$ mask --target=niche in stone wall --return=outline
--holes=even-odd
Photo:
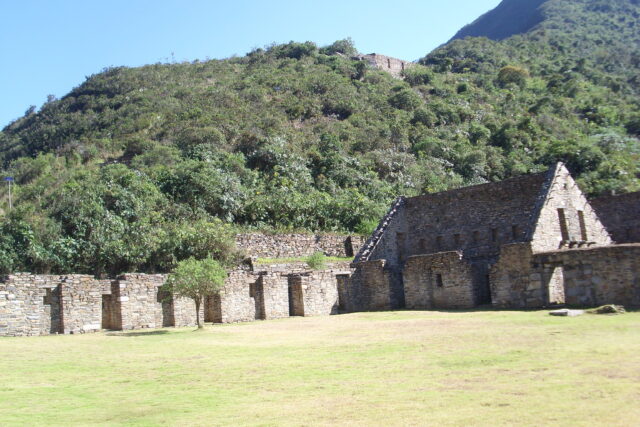
[[[561,234],[562,240],[565,241],[569,241],[570,239],[569,235],[567,222],[566,218],[565,209],[561,208],[557,209],[559,223]]]

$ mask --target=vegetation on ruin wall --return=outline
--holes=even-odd
[[[227,229],[222,224],[258,228],[369,231],[395,196],[438,191],[542,170],[559,159],[566,162],[588,194],[638,190],[640,117],[638,86],[640,6],[634,1],[558,1],[545,4],[545,20],[531,32],[496,42],[481,38],[454,41],[426,56],[401,81],[349,58],[356,51],[348,39],[322,49],[310,42],[277,45],[225,60],[111,68],[92,76],[60,100],[51,99],[38,111],[32,109],[0,132],[0,156],[6,173],[16,177],[14,209],[0,225],[0,271],[75,272],[168,271],[177,261],[206,252],[206,237]],[[6,212],[7,200],[4,188],[0,200]]]
[[[60,425],[345,425],[363,426],[424,425],[451,426],[634,425],[640,417],[638,367],[640,348],[640,312],[611,316],[588,315],[572,318],[551,317],[545,312],[411,312],[406,311],[288,319],[221,326],[208,326],[199,334],[192,328],[101,333],[79,335],[0,339],[0,410],[3,426]]]

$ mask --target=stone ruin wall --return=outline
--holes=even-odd
[[[365,239],[361,236],[353,235],[315,234],[275,234],[245,233],[236,235],[235,241],[238,248],[244,250],[247,256],[255,258],[289,258],[310,256],[316,252],[321,252],[328,256],[339,257],[353,257],[359,250]]]
[[[19,273],[0,279],[0,336],[39,335],[54,333],[82,333],[103,329],[124,330],[170,326],[191,326],[196,324],[194,301],[163,294],[159,289],[166,280],[166,275],[126,274],[114,280],[100,280],[88,275],[38,275]],[[333,314],[338,306],[338,275],[351,275],[349,262],[330,263],[323,271],[314,271],[304,262],[282,264],[258,264],[232,271],[227,279],[220,295],[206,300],[201,310],[202,320],[225,323],[284,317],[290,316],[290,286],[300,281],[300,292],[295,301],[305,315]],[[268,235],[253,233],[236,235],[236,244],[254,258],[304,257],[319,251],[328,256],[352,257],[365,242],[363,237],[328,234],[314,235],[302,234]]]
[[[407,228],[411,230],[412,238],[407,244],[404,252],[409,256],[462,250],[475,256],[497,254],[501,245],[525,241],[531,230],[531,202],[537,198],[541,188],[547,179],[546,174],[539,174],[517,177],[500,183],[499,193],[493,184],[487,184],[464,188],[434,195],[419,196],[407,199],[406,206]]]
[[[162,275],[130,274],[122,276],[115,280],[99,280],[89,275],[69,275],[61,276],[20,273],[7,276],[0,280],[0,336],[46,335],[59,333],[72,334],[98,331],[102,329],[126,330],[132,329],[195,325],[195,308],[192,300],[181,298],[173,298],[169,301],[163,301],[158,288],[164,283],[166,276]]]
[[[406,307],[410,309],[466,308],[474,308],[474,297],[471,265],[463,260],[461,252],[445,252],[428,255],[419,255],[411,257],[406,262],[404,272],[404,279]]]
[[[391,57],[374,53],[370,54],[362,55],[352,58],[358,60],[365,61],[372,67],[389,73],[396,78],[401,78],[404,70],[415,65],[414,63]]]
[[[614,241],[619,244],[626,243],[640,243],[640,192],[603,197],[591,200],[591,204]]]
[[[124,274],[113,280],[99,280],[87,275],[52,276],[25,274],[8,275],[0,284],[0,336],[41,335],[60,333],[70,334],[97,331],[103,329],[126,330],[175,326],[192,326],[196,324],[195,305],[192,300],[168,295],[161,289],[167,275]],[[282,318],[294,315],[314,316],[335,314],[339,305],[338,277],[352,274],[347,262],[327,264],[324,270],[312,270],[304,263],[293,264],[288,268],[284,264],[266,265],[256,272],[248,267],[231,271],[219,296],[207,299],[201,308],[201,319],[206,322],[225,323]]]
[[[624,244],[611,246],[568,250],[537,254],[534,259],[538,271],[554,271],[562,277],[564,284],[563,295],[565,303],[572,306],[597,306],[605,304],[619,304],[628,307],[640,307],[640,244]],[[551,278],[548,273],[545,278],[547,284]]]

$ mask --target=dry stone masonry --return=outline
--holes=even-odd
[[[317,316],[346,312],[403,308],[418,309],[456,309],[480,306],[534,308],[563,305],[588,306],[611,304],[640,307],[640,193],[597,199],[593,205],[585,198],[565,167],[559,164],[546,172],[522,176],[503,181],[410,198],[399,197],[367,242],[353,236],[293,234],[267,235],[254,233],[237,235],[236,244],[248,254],[250,262],[229,273],[222,290],[203,304],[201,316],[208,322],[225,323],[299,316]],[[121,330],[196,325],[194,301],[173,297],[162,290],[166,275],[127,274],[112,280],[100,280],[84,275],[35,275],[23,273],[0,278],[0,335],[6,336],[83,333],[105,329]],[[304,262],[259,264],[255,258],[296,258],[310,255],[319,251],[331,256],[354,257],[352,262],[336,262],[321,270],[313,270]]]
[[[596,201],[595,210],[581,192],[565,167],[559,163],[547,172],[522,176],[503,181],[439,193],[397,200],[355,258],[353,275],[342,286],[341,293],[349,296],[348,308],[360,310],[388,310],[400,306],[415,309],[450,308],[466,308],[484,305],[499,307],[536,308],[559,304],[592,305],[611,303],[640,307],[638,245],[615,245],[614,242],[640,242],[640,192]]]
[[[196,324],[195,304],[192,300],[173,296],[163,290],[167,275],[126,274],[111,280],[100,280],[88,275],[53,276],[22,273],[0,278],[0,336],[11,336],[84,333],[105,330],[124,330],[178,326],[192,326]],[[231,271],[220,294],[207,299],[201,308],[201,316],[206,321],[218,323],[238,322],[294,316],[310,316],[336,314],[339,306],[338,279],[352,275],[348,262],[329,263],[324,270],[313,271],[305,262],[274,264],[251,264]],[[236,237],[240,246],[253,257],[270,257],[275,254],[286,257],[302,257],[321,251],[327,255],[344,257],[361,247],[362,239],[354,236],[322,235],[266,235],[250,234]]]

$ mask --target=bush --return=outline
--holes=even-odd
[[[504,87],[510,83],[516,84],[518,86],[522,88],[526,85],[526,82],[529,77],[529,72],[525,69],[519,67],[513,66],[506,66],[499,70],[497,80],[498,84],[502,87]]]
[[[321,252],[315,252],[315,253],[307,258],[306,261],[310,268],[314,270],[318,270],[323,269],[326,265],[326,256]]]

